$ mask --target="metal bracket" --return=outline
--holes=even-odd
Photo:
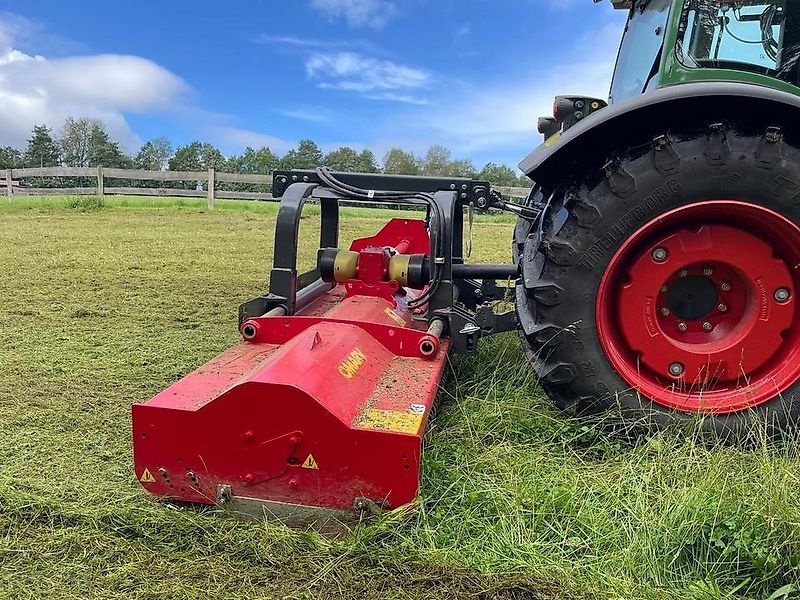
[[[310,529],[325,535],[339,535],[349,533],[356,524],[373,521],[383,514],[385,508],[383,502],[376,502],[368,498],[360,497],[355,498],[352,509],[332,509],[313,506],[293,504],[238,496],[233,494],[231,485],[218,485],[217,490],[216,503],[218,507],[238,517],[273,520],[295,529]]]

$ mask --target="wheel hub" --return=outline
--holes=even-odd
[[[671,286],[667,286],[665,305],[671,313],[682,319],[689,320],[696,320],[707,316],[716,308],[718,293],[716,284],[710,277],[703,275],[693,275],[678,278]]]
[[[798,276],[800,228],[778,214],[758,206],[732,201],[713,201],[677,209],[646,225],[623,245],[612,260],[604,276],[598,297],[598,331],[608,358],[625,380],[657,403],[685,411],[732,412],[768,401],[800,378],[800,336],[794,299]]]

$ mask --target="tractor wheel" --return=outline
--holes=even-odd
[[[765,431],[772,440],[792,430],[800,415],[800,316],[796,294],[800,293],[800,149],[788,143],[778,127],[760,134],[736,132],[718,124],[699,134],[661,135],[645,146],[626,149],[598,172],[585,174],[568,189],[546,194],[546,213],[539,224],[521,220],[517,227],[515,251],[525,274],[517,290],[517,309],[525,345],[545,390],[560,408],[575,414],[619,414],[625,427],[641,423],[658,426],[700,419],[703,430],[733,441],[745,441],[752,433]]]

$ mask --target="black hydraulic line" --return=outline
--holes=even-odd
[[[517,265],[509,264],[453,264],[453,278],[458,279],[496,280],[517,279],[519,272]]]

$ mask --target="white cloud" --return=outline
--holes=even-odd
[[[419,89],[429,83],[432,77],[429,71],[374,58],[351,52],[313,53],[305,60],[306,73],[312,78],[319,81],[319,88],[334,89],[364,93]]]
[[[606,98],[613,70],[619,35],[619,25],[615,23],[600,29],[585,39],[576,41],[574,51],[561,62],[542,68],[529,68],[530,77],[519,77],[519,67],[513,78],[491,84],[462,85],[455,95],[443,98],[438,102],[403,115],[393,115],[392,122],[381,132],[384,137],[397,140],[398,144],[420,152],[433,143],[442,143],[451,148],[455,156],[498,156],[498,161],[520,158],[542,140],[535,129],[538,117],[552,114],[553,97],[558,94],[572,94]]]
[[[72,57],[49,60],[41,56],[31,56],[12,47],[19,31],[13,27],[14,21],[3,21],[0,27],[0,145],[23,146],[34,124],[46,124],[57,129],[69,115],[99,119],[105,123],[111,135],[130,150],[140,141],[125,119],[125,112],[145,112],[166,109],[187,92],[188,87],[181,79],[153,62],[134,56],[107,55]]]
[[[311,0],[311,7],[322,12],[332,19],[344,18],[351,27],[367,27],[375,29],[380,29],[391,19],[399,13],[397,7],[393,2],[386,0]]]
[[[236,127],[232,126],[221,125],[210,128],[210,132],[215,142],[221,146],[224,151],[237,152],[248,146],[254,148],[268,147],[274,152],[281,154],[286,152],[293,147],[293,143],[283,139],[264,133]]]
[[[327,108],[299,106],[294,108],[278,111],[278,113],[284,116],[303,121],[306,121],[314,123],[328,123],[334,118],[331,112]]]

